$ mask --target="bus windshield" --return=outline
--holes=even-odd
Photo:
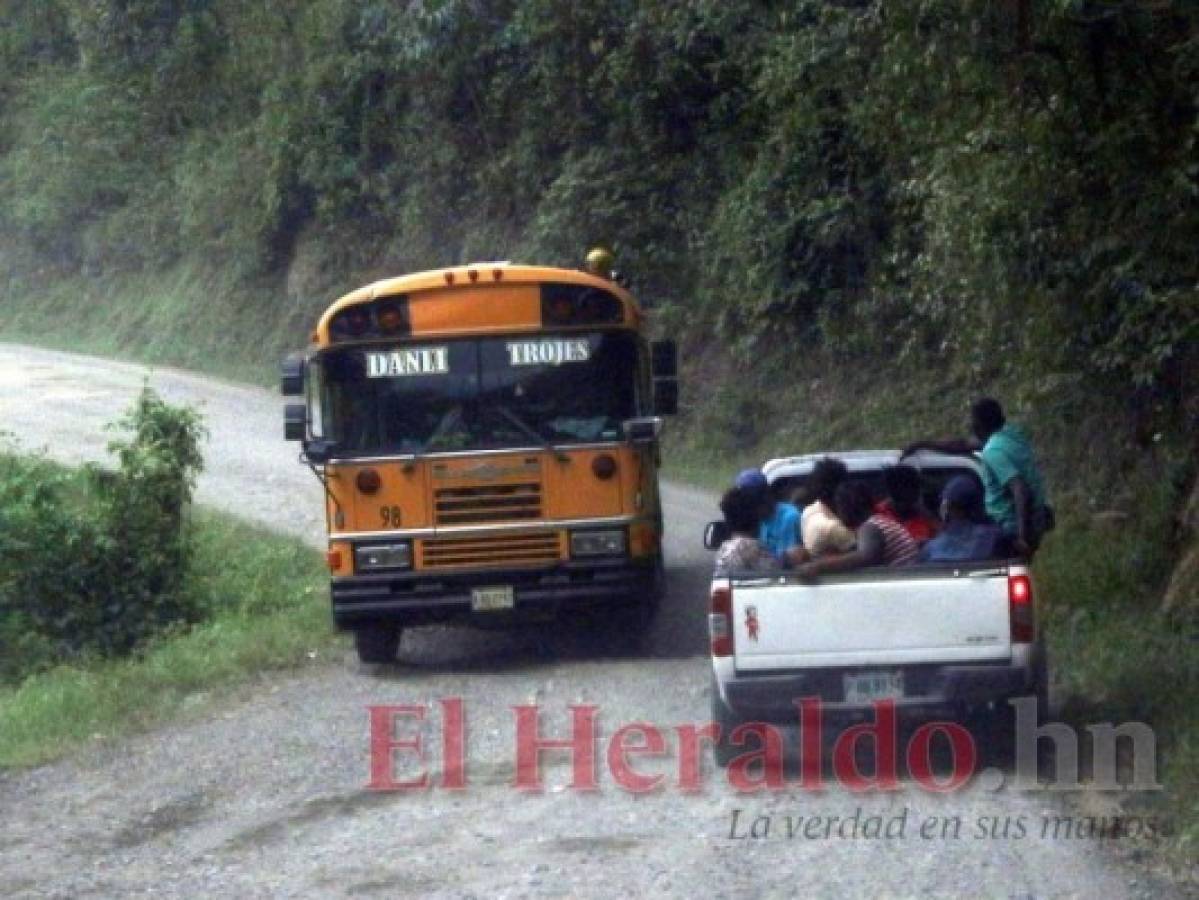
[[[328,351],[321,356],[323,434],[343,453],[420,453],[611,441],[621,438],[621,422],[637,415],[638,347],[636,336],[627,332],[576,333],[420,342],[389,347],[358,347]]]

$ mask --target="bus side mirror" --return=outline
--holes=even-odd
[[[678,411],[678,381],[674,378],[661,378],[655,377],[653,383],[653,407],[656,415],[675,415]]]
[[[635,443],[644,443],[656,440],[660,432],[662,423],[661,419],[657,417],[645,417],[623,421],[622,426],[626,439]]]
[[[708,523],[705,529],[703,541],[706,549],[711,550],[718,550],[723,543],[729,538],[730,533],[729,528],[726,522],[722,520],[716,520]]]
[[[303,458],[305,462],[312,464],[323,464],[333,455],[336,448],[333,441],[323,440],[314,440],[306,443],[303,448]]]
[[[281,393],[285,396],[303,396],[305,389],[304,380],[306,364],[304,353],[294,352],[288,354],[283,360],[280,367],[281,375]]]
[[[307,406],[302,403],[289,403],[284,406],[284,436],[287,441],[302,441],[306,439],[307,416]]]
[[[655,378],[677,378],[678,368],[677,343],[671,339],[651,342],[651,363],[652,373]]]

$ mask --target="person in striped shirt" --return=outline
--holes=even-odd
[[[919,550],[916,542],[901,524],[874,511],[874,502],[869,488],[861,482],[847,482],[838,487],[835,498],[835,505],[838,516],[845,525],[856,532],[856,546],[847,553],[824,556],[796,567],[796,573],[802,576],[813,576],[826,573],[847,571],[872,566],[902,566],[917,562]]]

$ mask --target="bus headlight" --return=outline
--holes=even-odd
[[[572,557],[615,556],[625,554],[627,549],[627,538],[624,529],[581,531],[572,532],[570,536]]]
[[[360,545],[354,548],[355,572],[370,572],[393,569],[405,569],[410,568],[412,555],[410,542],[374,545]]]

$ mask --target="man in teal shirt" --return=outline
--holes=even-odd
[[[923,449],[955,454],[977,456],[981,462],[987,515],[1000,527],[1011,542],[1013,550],[1023,556],[1032,556],[1041,537],[1033,527],[1034,512],[1045,507],[1046,501],[1042,477],[1031,445],[1018,427],[1007,423],[1001,405],[993,398],[982,398],[971,405],[971,429],[974,439],[916,442],[904,449],[901,458]]]

